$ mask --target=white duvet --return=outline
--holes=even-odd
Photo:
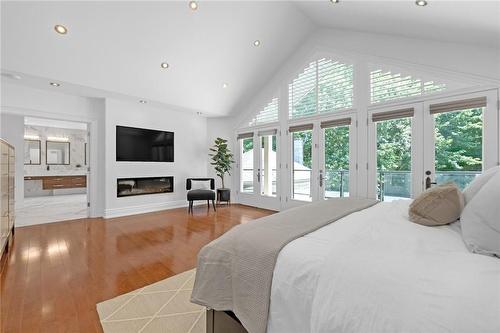
[[[398,201],[390,203],[382,203],[344,218],[290,243],[280,252],[275,268],[272,285],[268,333],[371,332],[500,332],[500,259],[471,253],[466,249],[457,226],[427,227],[409,222],[407,214],[409,201]]]

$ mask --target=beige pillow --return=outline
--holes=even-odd
[[[409,217],[412,222],[428,226],[437,226],[452,223],[458,220],[464,207],[464,196],[458,187],[452,183],[439,185],[424,192],[411,203],[409,210]]]

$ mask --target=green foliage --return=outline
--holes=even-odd
[[[435,150],[436,158],[436,171],[482,171],[482,136],[483,130],[482,109],[472,109],[458,112],[449,112],[436,115],[435,120],[435,132],[436,146]]]
[[[340,127],[329,128],[325,129],[325,170],[349,170],[349,126],[344,126]]]
[[[380,170],[403,171],[407,171],[411,170],[411,118],[402,118],[377,123],[377,169]]]
[[[230,175],[231,168],[232,168],[231,164],[234,163],[233,156],[227,144],[227,140],[218,137],[215,141],[213,148],[208,149],[212,152],[208,154],[210,155],[212,160],[211,165],[213,165],[216,172],[217,176],[221,178],[222,184],[222,188],[226,187],[224,186],[224,176],[226,173]]]
[[[293,132],[293,141],[302,141],[303,143],[303,165],[309,168],[312,168],[312,131],[308,130],[308,131],[297,132]]]

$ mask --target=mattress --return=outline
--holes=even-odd
[[[273,276],[267,333],[344,332],[500,332],[500,259],[471,253],[466,248],[462,240],[458,223],[437,227],[427,227],[409,222],[407,214],[409,201],[383,203],[350,215],[334,223],[293,241],[284,247],[278,257]]]

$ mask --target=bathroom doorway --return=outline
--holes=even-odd
[[[17,225],[29,225],[87,218],[89,214],[88,195],[90,156],[89,135],[88,124],[81,122],[64,121],[30,117],[24,117],[24,152],[17,153],[24,158],[24,198],[22,208],[17,211]]]

